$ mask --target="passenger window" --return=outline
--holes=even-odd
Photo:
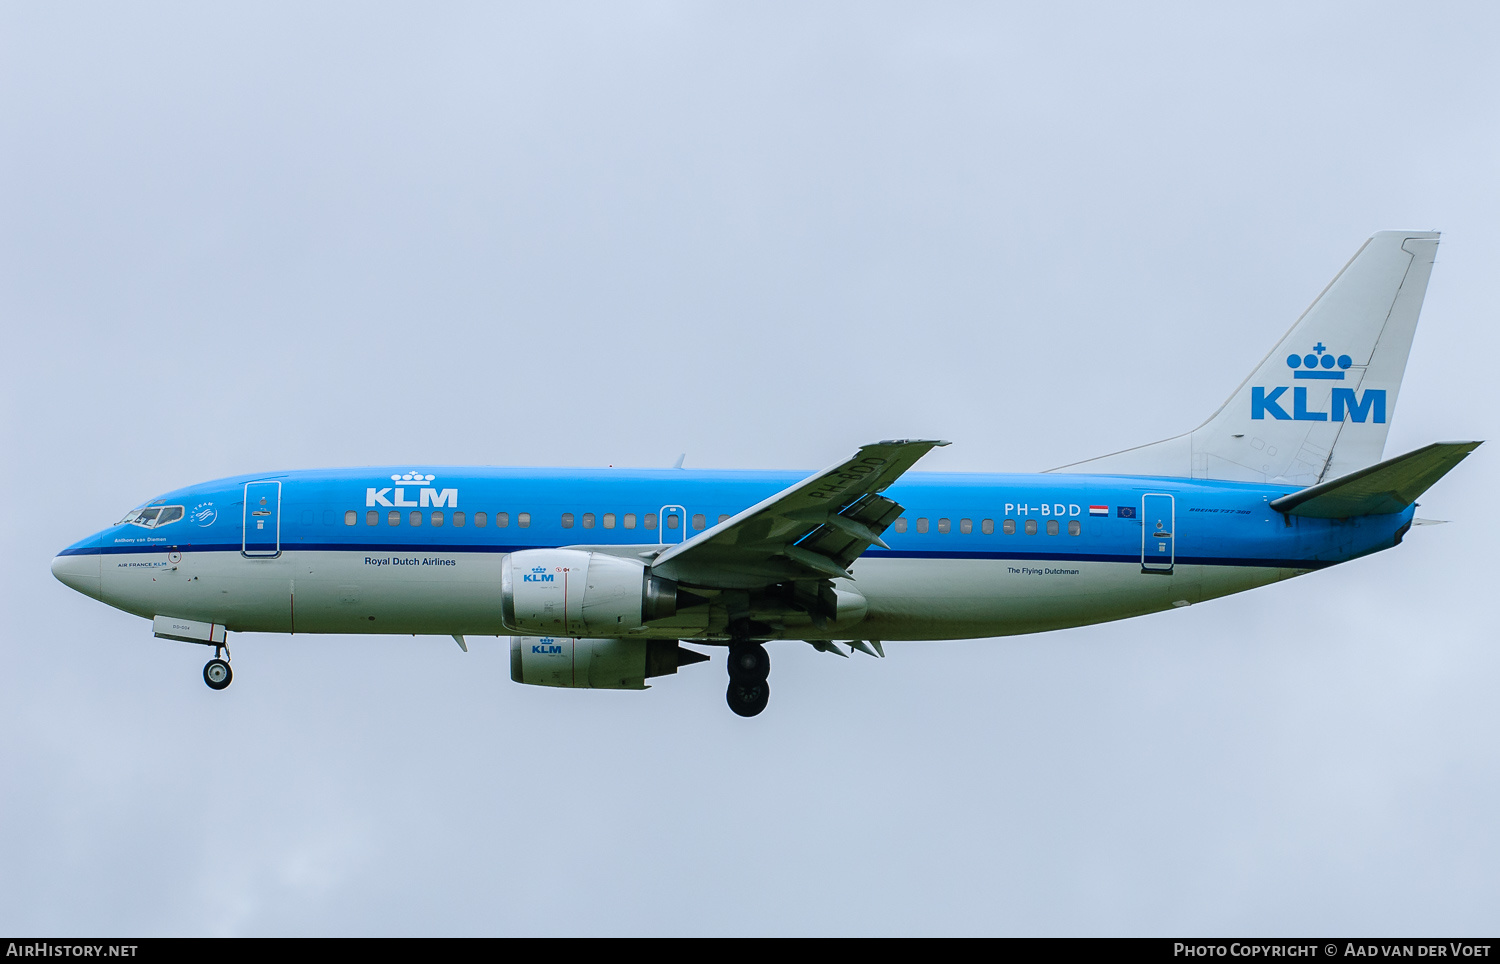
[[[1071,536],[1077,536],[1081,534],[1081,524],[1079,520],[1070,520],[1068,524],[1068,534]]]
[[[474,519],[476,527],[483,528],[487,526],[488,520],[487,512],[476,512]],[[499,524],[497,514],[497,526]]]
[[[431,524],[435,527],[440,527],[444,524],[445,514],[441,511],[434,510],[431,515]]]
[[[899,517],[894,524],[894,530],[898,533],[906,533],[908,526],[908,520],[904,517]]]
[[[987,518],[982,521],[981,526],[981,532],[986,535],[994,534],[994,524],[993,520]]]
[[[506,528],[509,524],[509,514],[506,512],[496,512],[494,518],[496,528]]]
[[[637,520],[635,513],[625,513],[623,520],[623,527],[626,529],[635,529]]]
[[[582,517],[582,527],[586,529],[590,529],[594,528],[595,522],[595,513],[584,513]]]
[[[399,526],[401,514],[399,510],[393,510],[388,513],[387,522],[389,526]]]
[[[356,526],[358,514],[356,510],[348,510],[345,514],[345,522],[346,526]]]
[[[1012,535],[1016,533],[1016,524],[1014,519],[1003,519],[1002,532],[1007,535]]]
[[[1034,519],[1029,519],[1025,521],[1025,534],[1030,535],[1036,535],[1038,531],[1037,521]]]
[[[602,520],[603,528],[608,529],[614,529],[616,525],[616,515],[613,513],[604,513]]]
[[[462,511],[455,511],[453,514],[453,525],[456,527],[464,527],[466,523],[466,513]]]
[[[718,517],[718,523],[721,524],[729,520],[731,516],[727,514],[720,514]]]
[[[681,524],[681,518],[675,513],[670,513],[666,515],[666,526],[668,529],[675,530],[679,528]]]
[[[574,524],[574,516],[572,513],[564,512],[561,516],[561,524],[563,529],[571,529]]]
[[[378,525],[379,515],[378,510],[371,509],[366,512],[366,526],[373,526]]]
[[[336,510],[326,509],[322,513],[322,517],[323,525],[328,526],[336,524]]]
[[[704,514],[694,514],[692,518],[692,525],[695,530],[701,530],[705,528],[706,524],[706,520]]]
[[[971,534],[973,530],[973,524],[971,519],[965,518],[960,520],[960,532],[963,534]]]
[[[305,526],[309,526],[313,525],[316,519],[315,510],[310,509],[306,509],[301,512],[301,524]],[[162,518],[158,520],[158,525],[162,525],[165,520],[166,513],[164,510]]]
[[[919,533],[926,533],[929,527],[929,523],[927,517],[919,517],[916,522],[916,531]]]
[[[648,530],[655,530],[657,527],[657,516],[653,513],[646,513],[644,520],[644,528]]]
[[[938,521],[938,532],[944,534],[950,533],[951,525],[949,518],[940,518]]]
[[[1049,536],[1054,536],[1059,534],[1060,529],[1059,522],[1054,519],[1047,520],[1046,531]]]
[[[531,518],[530,513],[522,512],[517,515],[518,526],[521,528],[529,528]]]
[[[418,510],[412,510],[409,515],[409,524],[414,527],[422,525],[422,513]]]

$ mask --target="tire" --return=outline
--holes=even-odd
[[[766,682],[770,671],[769,656],[763,646],[757,643],[742,643],[731,646],[728,659],[728,672],[732,681],[746,685]]]
[[[765,681],[754,683],[743,683],[730,681],[726,695],[727,703],[733,712],[742,717],[753,717],[765,710],[769,697],[769,684]]]
[[[209,661],[205,666],[203,672],[204,681],[211,689],[222,690],[229,686],[232,681],[232,671],[228,663],[221,659],[216,658]]]

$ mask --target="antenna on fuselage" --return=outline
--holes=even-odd
[[[676,461],[673,467],[675,469],[683,469],[686,453],[682,453]]]

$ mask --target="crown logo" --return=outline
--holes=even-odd
[[[420,471],[414,470],[400,475],[394,473],[391,477],[392,481],[400,483],[429,483],[433,481],[435,476],[431,474],[422,474]]]
[[[531,571],[534,573],[545,573],[547,568],[538,566],[540,567],[534,567]]]
[[[1305,355],[1293,354],[1289,355],[1286,360],[1288,367],[1294,370],[1293,379],[1344,380],[1346,370],[1352,366],[1352,358],[1346,354],[1334,357],[1320,341],[1314,346],[1313,351]]]

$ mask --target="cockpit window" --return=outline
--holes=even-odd
[[[151,506],[133,510],[120,520],[118,525],[133,524],[148,528],[157,528],[178,521],[184,517],[184,506]]]

